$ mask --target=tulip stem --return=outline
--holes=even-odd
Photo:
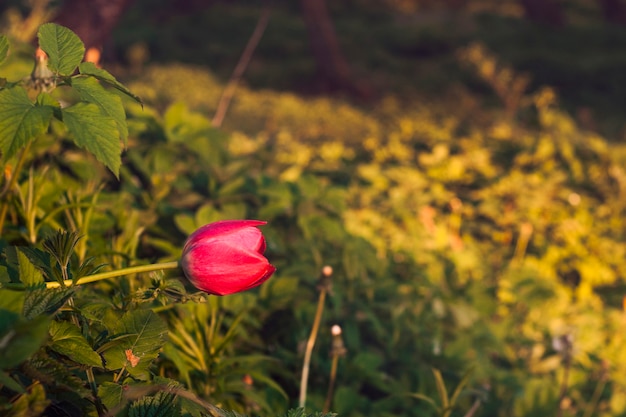
[[[135,266],[112,271],[104,272],[81,278],[76,283],[76,285],[80,285],[115,277],[138,273],[142,273],[168,269],[173,269],[178,268],[178,262],[176,261],[171,262],[152,264]],[[47,288],[56,288],[62,285],[58,282],[48,282],[46,284]],[[63,282],[65,286],[69,286],[73,283],[70,279]]]
[[[180,264],[176,261],[162,263],[134,266],[117,270],[104,272],[84,277],[76,281],[75,285],[80,285],[94,282],[110,278],[118,277],[131,274],[149,272],[168,269],[177,269]],[[3,284],[2,287],[19,290],[26,287],[22,284]],[[46,282],[46,288],[56,288],[61,287],[61,282]],[[64,287],[68,287],[73,284],[72,280],[66,280],[62,282]]]

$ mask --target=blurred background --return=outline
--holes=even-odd
[[[280,366],[259,364],[252,382],[234,388],[218,381],[241,380],[241,369],[216,367],[185,375],[191,388],[204,387],[204,397],[239,411],[271,416],[297,403],[303,346],[312,324],[319,292],[316,280],[323,265],[333,265],[333,281],[311,367],[308,405],[320,411],[324,406],[330,375],[331,324],[341,324],[347,351],[339,361],[331,409],[341,416],[626,416],[626,226],[626,0],[303,0],[245,1],[159,0],[27,1],[5,0],[0,6],[0,29],[15,42],[3,71],[15,80],[30,74],[37,26],[51,20],[73,29],[95,54],[90,58],[113,73],[146,102],[144,107],[125,103],[131,132],[119,183],[74,156],[61,164],[78,179],[106,181],[103,212],[93,226],[93,247],[113,245],[132,259],[154,259],[177,255],[186,235],[203,223],[228,218],[267,219],[268,256],[279,271],[254,294],[236,295],[219,305],[224,314],[249,313],[223,351],[207,358],[207,364],[260,352],[280,361]],[[173,375],[183,369],[170,347],[161,366]]]

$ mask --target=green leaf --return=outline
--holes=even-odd
[[[4,160],[8,159],[31,140],[47,130],[53,111],[53,107],[45,105],[36,105],[31,102],[25,90],[20,87],[0,90],[0,150],[2,151]]]
[[[80,74],[84,75],[88,75],[94,77],[100,81],[105,82],[136,101],[141,104],[143,104],[141,99],[130,91],[129,89],[122,84],[111,74],[107,71],[103,69],[97,68],[93,63],[89,62],[82,62],[79,66],[79,70]]]
[[[37,351],[47,337],[48,333],[49,318],[45,316],[40,316],[33,320],[23,320],[17,314],[4,310],[0,310],[0,344],[0,369],[6,369],[14,367],[27,359]]]
[[[4,372],[0,372],[0,385],[4,385],[3,386],[12,390],[19,393],[23,393],[24,392],[24,388],[9,375]]]
[[[0,310],[4,310],[19,314],[22,312],[24,304],[25,296],[25,291],[16,291],[5,289],[0,289]],[[0,322],[0,332],[2,332],[2,322]]]
[[[455,406],[458,399],[466,385],[468,384],[472,373],[473,373],[474,368],[472,367],[466,371],[461,380],[458,384],[450,398],[450,402],[451,406]]]
[[[49,93],[45,92],[41,92],[36,99],[36,105],[43,106],[48,106],[52,108],[53,113],[54,117],[60,120],[62,119],[61,111],[61,107],[58,101],[52,97]]]
[[[19,247],[19,251],[23,253],[36,268],[46,277],[50,280],[54,280],[54,269],[52,265],[52,259],[49,253],[43,251],[37,248],[34,248],[25,246],[23,247]],[[13,252],[7,248],[7,256],[11,256],[9,255]]]
[[[449,397],[446,386],[441,373],[438,369],[434,368],[433,367],[432,371],[435,378],[436,386],[437,390],[443,409],[447,409],[449,406]]]
[[[116,370],[125,366],[130,374],[141,379],[146,379],[149,375],[148,370],[152,360],[156,359],[167,338],[167,326],[164,320],[150,310],[139,310],[126,313],[118,324],[111,330],[114,335],[111,339],[125,336],[104,353],[106,368],[110,370]],[[130,359],[139,360],[133,364]]]
[[[407,396],[421,400],[425,401],[426,402],[432,406],[435,410],[440,410],[436,402],[431,398],[423,394],[419,393],[408,393]]]
[[[99,385],[98,390],[98,395],[102,401],[103,405],[109,410],[110,410],[119,405],[122,401],[124,397],[123,394],[123,386],[112,382],[105,381]]]
[[[69,29],[54,23],[47,23],[40,26],[38,33],[39,46],[48,56],[48,66],[50,70],[59,74],[67,76],[71,75],[82,61],[85,53],[85,48],[83,43],[77,35]]]
[[[177,398],[174,394],[161,391],[153,396],[147,396],[132,403],[129,408],[128,413],[128,417],[163,417],[176,416],[180,415],[180,405]]]
[[[90,391],[87,387],[84,380],[82,380],[74,370],[65,363],[56,357],[51,357],[45,349],[39,349],[36,353],[29,358],[27,362],[23,364],[22,368],[30,375],[36,375],[36,379],[49,386],[52,385],[59,387],[63,387],[63,390],[72,391],[82,397],[89,395]]]
[[[5,248],[4,252],[6,264],[6,271],[11,282],[25,284],[28,290],[43,286],[44,278],[48,271],[40,265],[41,259],[37,256],[38,250],[33,248],[25,247],[10,246]]]
[[[27,286],[36,286],[36,285],[44,282],[43,276],[40,270],[38,270],[24,253],[18,248],[17,255],[19,266],[19,273],[20,281]]]
[[[59,322],[53,321],[50,326],[50,331],[51,341],[50,348],[58,353],[66,356],[80,364],[97,367],[102,367],[102,359],[99,354],[94,351],[88,342],[81,333],[78,327],[71,323],[67,322]]]
[[[0,35],[0,64],[2,64],[6,58],[8,54],[9,46],[9,42],[7,36],[3,35]]]
[[[114,120],[117,124],[118,131],[120,134],[120,139],[126,144],[128,133],[128,128],[126,122],[126,115],[120,97],[104,89],[98,81],[92,78],[75,77],[71,79],[72,86],[77,92],[82,100],[87,102],[96,104],[104,115],[108,116]]]
[[[106,166],[118,177],[121,164],[121,151],[120,136],[117,125],[114,119],[102,113],[100,109],[97,105],[90,103],[79,103],[62,110],[63,120],[73,137],[76,144],[81,147],[94,154],[96,158]]]
[[[75,290],[74,288],[62,288],[50,289],[42,286],[30,290],[26,292],[23,308],[23,314],[25,318],[32,319],[42,314],[51,315],[61,308],[70,297],[74,294]]]

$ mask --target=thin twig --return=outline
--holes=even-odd
[[[568,390],[568,383],[569,373],[571,365],[571,359],[569,355],[569,351],[565,351],[564,366],[562,383],[560,388],[560,392],[558,402],[558,408],[556,416],[559,417],[563,416],[564,406],[563,408],[565,398],[566,398]]]
[[[299,407],[304,408],[306,402],[308,379],[310,364],[313,348],[314,348],[321,320],[326,295],[326,291],[323,287],[320,292],[315,318],[311,332],[307,342],[304,359],[301,380],[299,403]]]
[[[474,402],[472,406],[467,412],[464,416],[465,417],[473,417],[476,412],[479,408],[481,404],[481,400],[477,398]]]
[[[249,40],[219,100],[216,112],[212,121],[212,126],[217,127],[221,126],[231,100],[240,81],[267,26],[270,15],[270,6],[266,5]]]
[[[320,292],[315,316],[312,328],[306,346],[302,372],[300,388],[299,403],[300,409],[305,407],[307,392],[308,378],[312,353],[315,344],[321,321],[326,295],[330,288],[330,278],[332,274],[332,268],[328,266],[325,266],[322,271],[321,282],[319,286]]]

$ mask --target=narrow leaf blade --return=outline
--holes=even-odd
[[[434,368],[433,367],[432,371],[435,378],[436,386],[439,397],[442,404],[442,409],[447,409],[449,406],[449,398],[443,377],[441,373],[438,369]]]
[[[0,35],[0,64],[2,64],[6,58],[8,54],[9,46],[9,42],[7,36],[3,35]]]
[[[16,381],[10,376],[4,372],[0,371],[0,385],[3,385],[8,388],[16,392],[21,393],[25,392],[24,388]]]

